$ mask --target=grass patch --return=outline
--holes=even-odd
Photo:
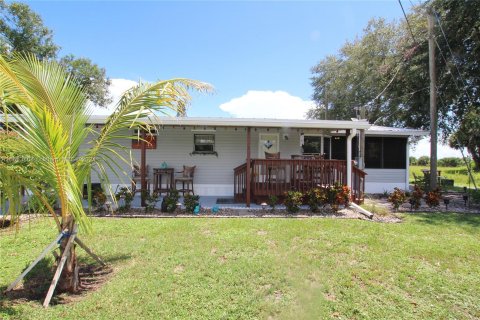
[[[473,188],[473,185],[470,179],[466,166],[462,166],[460,167],[437,167],[441,172],[441,176],[448,179],[453,179],[455,187],[462,187],[464,186]],[[413,173],[419,177],[425,176],[421,170],[424,169],[430,170],[430,166],[410,166],[409,178],[412,183],[414,182],[414,178]],[[477,188],[480,184],[480,172],[472,171],[473,177],[477,184]]]
[[[361,206],[361,207],[370,212],[377,215],[381,216],[385,216],[390,215],[390,209],[386,207],[378,204],[377,201],[373,201],[367,198]],[[390,205],[389,203],[389,207],[391,207]]]
[[[405,319],[480,318],[480,254],[480,216],[438,213],[406,215],[404,224],[383,224],[357,220],[325,219],[94,219],[95,234],[82,238],[112,265],[115,271],[108,283],[74,303],[43,309],[39,303],[0,301],[0,319],[131,319],[146,318],[171,319],[264,319],[270,317],[284,319],[372,318]],[[0,289],[4,289],[55,235],[53,222],[45,219],[25,228],[17,235],[9,231],[0,231]]]

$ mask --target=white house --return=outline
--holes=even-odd
[[[132,161],[140,165],[144,163],[149,170],[145,173],[152,189],[159,186],[153,174],[160,172],[156,168],[173,168],[173,172],[180,172],[184,166],[195,166],[193,181],[195,194],[205,196],[234,197],[248,203],[268,194],[278,194],[290,189],[301,189],[317,184],[340,182],[350,186],[356,199],[363,199],[363,193],[380,193],[397,187],[408,190],[408,177],[409,137],[427,134],[423,131],[417,130],[373,126],[364,120],[337,121],[333,120],[291,120],[269,119],[165,117],[155,117],[147,120],[156,128],[146,139],[152,143],[143,143],[137,139],[116,141],[128,147]],[[88,122],[100,128],[106,121],[106,116],[92,116]],[[115,185],[131,183],[118,177],[111,172],[110,183]],[[265,160],[265,154],[279,154],[280,159]],[[132,170],[129,165],[125,163],[123,170],[129,174]],[[142,159],[142,146],[145,146],[144,157]],[[360,138],[363,131],[366,139]],[[137,134],[132,130],[132,136]]]

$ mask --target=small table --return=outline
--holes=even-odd
[[[174,170],[173,168],[153,168],[154,186],[154,191],[160,194],[162,193],[166,193],[170,192],[173,188]],[[162,183],[162,176],[165,176],[165,183]]]

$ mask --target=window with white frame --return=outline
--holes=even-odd
[[[213,134],[194,134],[194,150],[193,152],[197,154],[215,154],[215,135]]]

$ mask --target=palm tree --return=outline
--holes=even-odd
[[[120,166],[121,162],[129,162],[128,158],[121,155],[123,147],[112,139],[132,138],[126,129],[134,127],[149,131],[148,118],[168,111],[181,112],[191,99],[188,90],[210,91],[211,85],[202,82],[186,79],[175,79],[150,83],[141,83],[125,92],[104,125],[98,133],[88,122],[92,110],[84,91],[76,79],[70,76],[60,65],[52,61],[41,61],[33,56],[17,56],[7,60],[0,56],[0,89],[1,123],[16,135],[20,144],[29,152],[28,156],[32,159],[40,176],[33,178],[0,161],[1,203],[9,202],[8,214],[14,219],[21,214],[21,188],[26,188],[40,201],[55,220],[60,231],[68,230],[69,234],[61,240],[61,252],[68,250],[67,261],[60,282],[61,290],[73,290],[76,261],[74,246],[70,246],[66,249],[69,236],[78,225],[82,232],[90,232],[91,223],[82,205],[82,190],[85,183],[90,186],[92,172],[96,172],[104,184],[104,188],[113,196],[106,171],[107,167],[121,174]],[[61,214],[59,218],[41,190],[46,186],[53,189],[57,196]],[[80,146],[85,143],[87,137],[93,137],[90,143],[90,148],[81,155]]]

